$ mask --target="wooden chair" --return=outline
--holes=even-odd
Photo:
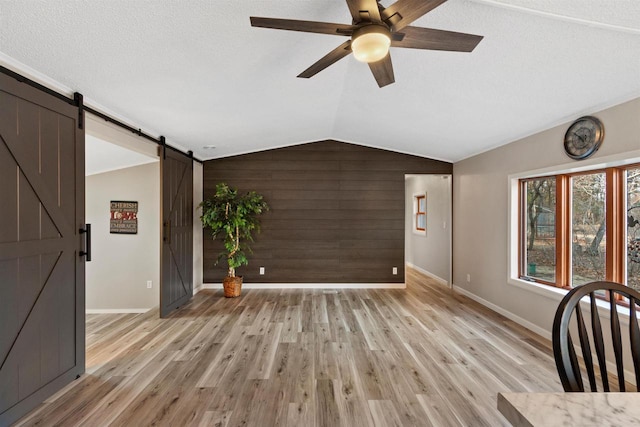
[[[591,346],[591,338],[593,342],[601,376],[603,392],[610,392],[605,353],[605,346],[601,324],[596,303],[596,291],[604,291],[609,299],[612,349],[608,347],[609,355],[612,350],[616,363],[616,371],[620,392],[626,391],[624,376],[622,335],[621,335],[618,309],[622,307],[616,303],[616,295],[627,297],[629,301],[629,336],[631,352],[631,359],[633,363],[637,388],[640,388],[640,330],[638,325],[636,304],[640,304],[640,293],[626,286],[614,282],[599,281],[573,288],[562,300],[556,312],[553,327],[553,350],[557,368],[565,392],[585,392],[579,364],[569,328],[571,317],[575,313],[580,346],[589,381],[591,392],[598,392]],[[590,311],[591,337],[588,333],[586,324],[580,304],[581,299],[586,295],[590,296]]]

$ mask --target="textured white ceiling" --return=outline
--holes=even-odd
[[[339,37],[249,27],[249,15],[350,23],[347,5],[341,0],[290,1],[132,0],[91,1],[87,0],[0,0],[0,52],[76,91],[148,131],[165,135],[170,144],[193,150],[197,157],[205,159],[330,138],[451,161],[456,161],[616,103],[640,96],[640,0],[450,0],[413,24],[486,36],[473,53],[460,53],[391,48],[396,83],[379,89],[367,66],[349,56],[310,79],[296,79],[296,75],[346,39]],[[215,150],[203,150],[204,145],[216,145]]]
[[[537,13],[551,17],[561,18],[578,21],[594,25],[617,27],[622,30],[640,33],[640,20],[638,14],[638,0],[616,0],[610,1],[588,0],[475,0],[474,1],[491,5],[505,7],[518,10]]]
[[[86,133],[85,156],[85,176],[87,176],[140,165],[158,161],[158,157],[151,157],[105,141]]]

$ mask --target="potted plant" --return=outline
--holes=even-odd
[[[221,237],[225,249],[219,254],[216,265],[222,258],[226,258],[228,269],[227,277],[223,279],[224,293],[225,297],[236,297],[240,295],[242,282],[242,276],[236,276],[236,268],[248,264],[247,253],[251,251],[248,243],[253,241],[252,233],[261,231],[258,216],[269,208],[262,196],[253,191],[239,196],[237,189],[230,187],[225,183],[219,183],[213,196],[203,201],[199,206],[202,210],[201,219],[203,226],[210,230],[214,239]]]

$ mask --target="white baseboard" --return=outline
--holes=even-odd
[[[450,285],[448,281],[426,270],[411,263],[407,262],[406,266],[417,271],[422,274],[427,276],[435,280],[439,283],[449,288],[450,288]]]
[[[85,312],[87,314],[110,314],[131,313],[145,313],[152,309],[150,308],[127,308],[125,309],[86,309]]]
[[[242,289],[406,289],[406,283],[242,283]],[[199,291],[203,289],[223,289],[222,283],[204,283],[198,290]]]
[[[506,310],[464,289],[454,285],[453,287],[454,291],[468,297],[490,309],[502,315],[537,334],[547,339],[552,340],[552,333]],[[635,373],[627,368],[624,372],[626,382],[635,385]],[[615,363],[607,359],[607,370],[615,374],[617,371]],[[575,345],[575,350],[578,355],[582,355],[579,345]],[[595,353],[591,355],[596,366],[597,364],[597,357]]]
[[[204,284],[201,283],[196,286],[194,286],[193,291],[193,295],[195,295],[201,290],[204,288]]]
[[[546,330],[531,322],[517,315],[470,292],[453,284],[453,289],[454,291],[463,295],[506,317],[511,320],[528,329],[547,339],[551,340],[552,336],[551,332]]]

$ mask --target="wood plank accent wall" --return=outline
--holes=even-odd
[[[271,210],[262,216],[262,232],[256,236],[248,266],[239,267],[237,274],[243,275],[245,283],[404,283],[404,174],[451,174],[453,164],[419,157],[329,140],[225,158],[204,162],[204,198],[211,197],[218,182],[225,182],[241,191],[255,190],[264,196]],[[203,252],[205,283],[220,283],[225,275],[226,262],[222,261],[213,267],[221,245],[211,239],[210,233],[205,230]],[[266,268],[266,275],[258,275],[261,266]],[[392,275],[392,267],[398,267],[398,275]]]

